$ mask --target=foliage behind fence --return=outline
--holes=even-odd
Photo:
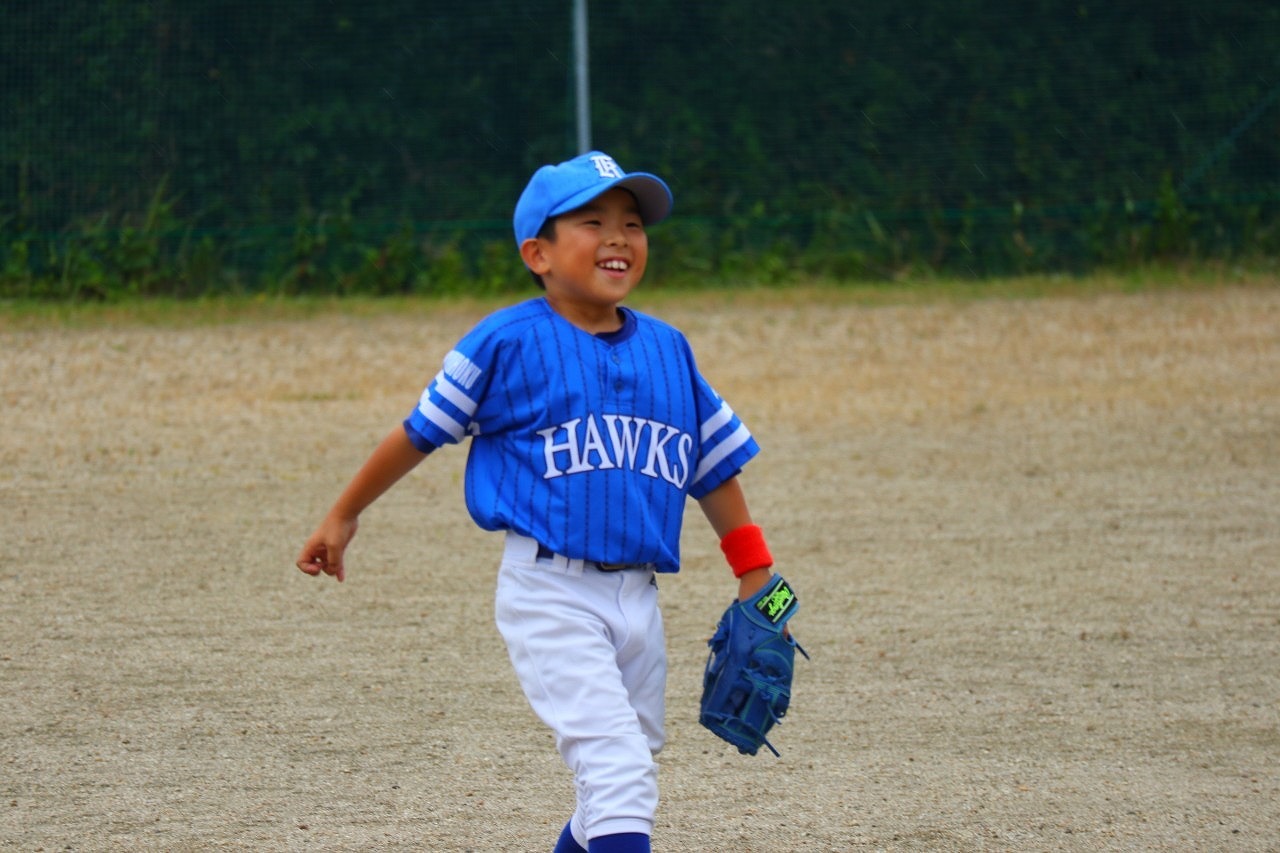
[[[1228,257],[1280,253],[1280,6],[1251,0],[1168,0],[1154,15],[1149,4],[1033,1],[1002,5],[951,0],[777,3],[735,0],[710,5],[655,0],[642,4],[590,5],[593,138],[628,168],[657,171],[671,182],[678,202],[674,219],[654,231],[653,279],[786,280],[794,276],[881,277],[923,271],[981,275],[1137,263],[1157,257]],[[109,298],[124,294],[193,294],[234,291],[383,293],[525,286],[507,225],[514,199],[533,168],[574,154],[570,2],[318,2],[17,0],[5,5],[0,50],[0,297]]]

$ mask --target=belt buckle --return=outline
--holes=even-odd
[[[634,568],[641,568],[646,567],[650,564],[634,563],[607,563],[595,561],[584,561],[589,565],[600,571],[607,572],[613,572],[626,570]],[[539,543],[536,554],[536,559],[555,559],[557,555],[553,550],[546,546]]]

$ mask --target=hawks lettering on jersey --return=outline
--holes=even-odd
[[[624,329],[605,340],[572,326],[541,297],[494,313],[465,336],[451,352],[404,423],[409,438],[422,449],[470,440],[465,486],[467,507],[477,524],[487,530],[515,530],[566,556],[608,562],[651,562],[664,571],[678,570],[679,539],[686,497],[700,498],[735,475],[760,450],[748,429],[698,372],[689,345],[679,331],[661,321],[624,308]]]
[[[693,437],[675,427],[646,419],[608,413],[600,418],[606,426],[603,436],[595,415],[574,419],[560,425],[536,431],[544,439],[545,479],[600,470],[620,468],[635,471],[649,477],[659,477],[679,489],[683,489],[688,480],[690,455],[693,449]]]

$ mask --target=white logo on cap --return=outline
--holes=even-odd
[[[613,158],[607,155],[597,155],[590,158],[598,173],[601,178],[621,178],[625,175]]]

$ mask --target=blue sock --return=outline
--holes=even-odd
[[[553,853],[587,853],[589,852],[579,845],[574,838],[571,831],[570,824],[566,823],[555,847]]]
[[[590,839],[588,853],[651,853],[650,836],[640,833],[619,833]]]

